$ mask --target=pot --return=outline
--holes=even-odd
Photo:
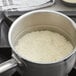
[[[14,22],[10,28],[8,37],[10,46],[11,46],[12,50],[12,59],[9,60],[1,64],[0,65],[0,73],[2,73],[7,70],[10,69],[11,69],[18,66],[22,67],[21,73],[22,71],[22,76],[26,76],[24,75],[31,76],[52,76],[50,75],[55,76],[66,76],[71,70],[74,66],[76,61],[76,25],[74,21],[67,16],[59,12],[48,10],[35,10],[37,11],[32,11],[25,14],[21,16],[16,20]],[[46,61],[46,63],[42,63],[34,62],[22,57],[19,52],[16,51],[15,46],[18,40],[26,33],[34,31],[38,31],[39,30],[51,30],[59,33],[66,37],[72,44],[74,48],[72,53],[66,57],[58,61],[54,62],[47,63]]]

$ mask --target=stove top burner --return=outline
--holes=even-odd
[[[11,49],[9,45],[7,36],[9,28],[11,24],[16,18],[25,13],[25,11],[19,12],[15,11],[17,12],[4,12],[3,15],[1,11],[0,16],[0,32],[1,30],[0,35],[1,35],[0,44],[0,63],[1,63],[11,58]],[[17,68],[13,69],[4,73],[5,74],[0,74],[0,76],[22,76],[20,74],[17,70]],[[71,12],[65,11],[67,12],[61,12],[69,16],[70,17],[76,22],[76,12],[74,11],[75,12]],[[67,75],[70,76],[76,76],[76,71],[73,67],[72,71]],[[11,21],[11,22],[10,23],[10,21]]]

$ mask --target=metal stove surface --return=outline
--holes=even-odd
[[[16,18],[25,13],[25,11],[20,12],[16,11],[17,12],[0,12],[0,63],[1,63],[11,58],[11,49],[8,42],[8,38],[7,37],[9,28],[11,25],[11,24]],[[0,74],[0,76],[21,76],[21,75],[18,70],[20,68],[16,67],[18,68],[14,68],[10,70],[9,70],[2,74]],[[69,16],[70,17],[76,22],[76,12],[75,11],[71,12],[65,11],[67,12],[63,11],[65,12],[61,12]],[[76,71],[73,67],[72,71],[67,75],[70,76],[76,76]]]

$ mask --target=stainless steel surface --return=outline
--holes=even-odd
[[[45,3],[45,2],[43,4],[40,4],[40,5],[31,5],[31,4],[28,4],[28,1],[27,1],[27,4],[25,4],[25,6],[24,6],[24,3],[23,6],[21,6],[22,4],[19,5],[19,4],[15,4],[14,2],[12,5],[10,4],[10,5],[8,5],[9,3],[8,4],[6,2],[7,6],[4,6],[2,7],[3,11],[30,11],[30,10],[40,9],[40,8],[48,7],[48,6],[52,6],[55,3],[55,0],[49,0],[48,2]],[[30,5],[28,6],[28,5]],[[27,5],[27,6],[26,5]],[[30,6],[31,5],[31,6]]]
[[[76,11],[76,7],[70,7],[65,5],[60,1],[62,0],[54,0],[56,1],[51,7],[50,3],[48,4],[44,4],[48,6],[48,5],[50,6],[42,9],[46,9],[58,11]],[[13,5],[8,5],[10,6],[0,7],[1,12],[4,8],[5,9],[11,8],[11,6]],[[27,9],[24,8],[19,10],[21,11],[25,11],[29,9],[32,9],[30,8],[25,8]],[[18,11],[16,9],[12,9],[11,11]],[[44,5],[43,4],[43,6],[44,6]]]
[[[11,72],[8,71],[9,73],[6,72],[6,73],[0,74],[0,75],[2,75],[2,76],[12,76],[13,73],[11,75]],[[76,17],[75,17],[75,14],[71,15],[71,10],[69,16],[71,16],[72,18],[74,17],[76,22]],[[69,74],[70,76],[73,75],[75,73],[76,74],[76,71],[72,71],[71,74]],[[0,49],[1,50],[3,51],[2,49]],[[15,74],[13,75],[14,76],[14,75],[16,76]],[[10,75],[8,75],[10,73]],[[5,75],[3,75],[3,74],[5,74]],[[21,15],[21,14],[18,14]],[[1,51],[0,51],[1,54]],[[72,16],[74,16],[72,17]],[[66,13],[65,13],[66,14]],[[67,14],[68,15],[68,14]],[[17,18],[17,17],[16,17]],[[5,31],[5,30],[4,30]],[[5,49],[5,48],[4,48]],[[9,57],[9,56],[8,57]],[[74,60],[73,60],[74,61]],[[72,61],[71,61],[72,62]],[[66,63],[65,63],[66,64]],[[69,63],[70,64],[70,63]],[[64,67],[63,67],[64,68]],[[11,70],[10,70],[11,71]],[[22,70],[23,71],[23,70]],[[6,73],[7,73],[7,74]]]
[[[0,65],[0,74],[8,70],[16,67],[17,65],[17,64],[16,60],[12,58],[12,59],[9,60],[1,64]]]
[[[9,32],[9,41],[11,45],[13,48],[14,49],[15,44],[22,35],[28,32],[39,30],[46,30],[44,29],[48,30],[52,30],[58,32],[62,34],[71,40],[71,41],[75,48],[76,42],[76,38],[75,40],[76,36],[75,37],[76,29],[76,25],[73,20],[72,20],[66,16],[63,16],[65,15],[58,13],[60,14],[56,13],[52,12],[54,11],[46,10],[41,10],[43,11],[39,10],[42,12],[40,12],[36,13],[38,12],[32,13],[32,12],[28,14],[23,15],[23,16],[18,19],[13,23],[11,28]]]
[[[31,76],[31,75],[34,76],[46,76],[47,73],[47,76],[51,76],[49,75],[56,76],[62,76],[66,75],[70,72],[74,65],[76,60],[75,59],[76,55],[75,57],[75,53],[76,49],[75,49],[74,50],[69,56],[64,59],[63,59],[60,61],[54,63],[50,62],[52,63],[41,63],[43,64],[39,63],[30,61],[25,58],[21,57],[20,53],[17,52],[14,47],[15,47],[16,43],[22,36],[23,35],[26,33],[33,31],[42,30],[50,30],[61,33],[62,34],[69,40],[70,40],[74,47],[74,48],[76,48],[76,25],[73,20],[72,20],[68,17],[60,13],[47,10],[37,10],[39,11],[30,12],[20,17],[13,23],[11,29],[10,27],[9,36],[9,41],[12,48],[15,53],[21,58],[25,65],[26,63],[27,65],[27,67],[25,68],[29,69],[28,71],[24,70],[22,71],[24,71],[24,75]]]
[[[30,61],[22,57],[21,56],[18,52],[17,53],[14,47],[19,38],[21,38],[23,34],[24,36],[24,34],[32,31],[43,30],[50,30],[58,32],[62,34],[69,40],[70,40],[74,47],[75,49],[76,47],[76,25],[73,20],[72,20],[68,17],[58,12],[47,10],[40,10],[36,11],[33,11],[26,14],[18,18],[12,25],[9,32],[9,41],[14,53],[13,53],[15,56],[15,52],[17,56],[16,57],[17,57],[21,60],[20,61],[21,62],[24,64],[24,68],[21,71],[23,75],[21,76],[40,76],[38,75],[43,76],[47,76],[45,75],[50,76],[50,75],[57,76],[62,76],[66,75],[70,72],[74,65],[76,60],[74,59],[76,59],[75,52],[76,49],[67,57],[64,59],[63,59],[60,61],[54,63],[50,62],[52,63],[41,63],[43,64],[39,63]],[[14,58],[4,63],[0,64],[0,73],[9,69],[17,66],[17,64],[19,61],[17,59],[18,58]],[[17,60],[13,60],[15,59],[16,59]]]

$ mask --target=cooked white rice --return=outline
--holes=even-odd
[[[69,42],[71,41],[69,41],[63,36],[58,33],[50,31],[46,31],[48,30],[44,31],[37,31],[26,34],[20,39],[15,47],[17,52],[19,52],[19,53],[22,57],[34,62],[43,63],[49,62],[47,63],[51,62],[54,62],[64,58],[64,57],[68,55],[72,52],[73,48],[72,44]]]

